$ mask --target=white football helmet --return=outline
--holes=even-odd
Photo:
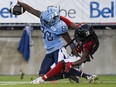
[[[40,18],[40,22],[41,20],[42,25],[47,26],[52,26],[57,23],[60,19],[60,17],[58,9],[57,9],[54,7],[49,7],[47,10],[42,12]]]

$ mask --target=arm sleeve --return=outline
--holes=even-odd
[[[60,19],[66,23],[68,27],[71,26],[72,22],[68,19],[62,16],[60,16]]]

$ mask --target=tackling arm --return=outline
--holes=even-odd
[[[72,40],[68,32],[64,33],[61,35],[66,42],[69,43],[72,41]],[[78,54],[75,44],[72,42],[70,45],[71,49],[76,56],[78,55]]]
[[[74,66],[79,65],[85,62],[86,60],[86,58],[88,54],[88,52],[84,49],[82,53],[82,55],[81,59],[78,60],[74,62],[67,62],[65,66],[65,72],[69,72],[70,69]]]
[[[42,11],[37,10],[26,4],[21,2],[18,0],[18,4],[22,6],[25,10],[34,15],[40,18],[41,12]]]
[[[74,65],[79,65],[85,62],[86,60],[87,54],[88,56],[88,51],[87,51],[84,49],[83,48],[82,55],[81,59],[78,60],[74,62]]]

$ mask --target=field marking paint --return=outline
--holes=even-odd
[[[24,84],[32,84],[31,81],[0,81],[0,85],[11,85]],[[50,83],[69,83],[69,81],[46,81],[42,83],[47,83],[45,84]]]
[[[12,85],[25,84],[32,84],[31,81],[0,81],[0,85]],[[45,81],[44,83],[48,84],[49,83],[70,83],[70,81]],[[96,81],[98,82],[94,82],[99,84],[106,83],[113,83],[111,84],[116,83],[116,81]],[[86,81],[86,83],[87,83],[87,82]]]
[[[0,81],[0,85],[11,85],[24,84],[31,84],[31,82],[29,81],[22,81],[24,82],[18,81]]]

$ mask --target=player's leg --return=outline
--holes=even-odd
[[[58,62],[63,60],[67,57],[67,53],[65,48],[60,48],[62,49],[57,49],[59,50],[54,51],[54,62],[55,62],[51,67],[51,69],[55,67],[57,63]],[[63,77],[63,75],[61,71],[60,72],[58,71],[57,73],[57,70],[55,70],[57,74],[56,74],[51,77],[45,80],[47,80],[48,81],[62,79]],[[57,69],[57,68],[56,67],[56,69]],[[59,73],[58,74],[58,72],[59,72]]]
[[[93,76],[89,74],[87,74],[82,72],[82,70],[80,71],[73,68],[71,68],[71,70],[67,73],[70,74],[69,80],[72,81],[70,80],[75,80],[75,82],[79,83],[79,77],[82,77],[89,80],[90,78],[89,77]],[[66,62],[74,62],[80,59],[80,57],[76,57],[75,55],[71,55],[66,59],[63,60]],[[82,69],[83,68],[83,64],[82,64],[78,67]],[[66,73],[65,75],[67,75]]]
[[[67,58],[68,54],[65,48],[64,47],[55,51],[54,52],[54,61],[55,61],[54,65],[51,66],[51,68],[54,68],[56,64],[57,64],[57,62],[61,61]],[[49,80],[55,80],[62,79],[63,78],[63,74],[61,70],[58,74],[58,72],[56,72],[57,74],[47,79],[47,80],[51,81]],[[58,68],[55,68],[55,70],[56,69]],[[57,71],[58,70],[56,70],[56,71]]]
[[[50,66],[54,63],[54,60],[52,56],[52,52],[51,54],[46,54],[44,59],[43,60],[40,68],[39,75],[41,76],[45,74],[50,70]]]
[[[42,81],[47,79],[59,73],[62,69],[64,67],[64,61],[60,61],[60,62],[58,62],[58,64],[53,68],[48,73],[42,76]],[[54,62],[57,63],[59,57],[64,57],[64,56],[61,56],[62,55],[62,53],[60,53],[60,56],[59,55],[60,50],[57,50],[53,52],[54,57],[53,58],[54,58]],[[36,79],[34,81],[31,82],[34,83],[38,82],[38,80],[41,80],[41,77],[37,78],[37,80]],[[44,68],[44,71],[45,71],[46,67],[41,67],[41,72],[39,74],[41,74],[41,72],[43,73],[42,70]],[[43,65],[46,65],[47,63],[43,63]],[[42,82],[40,81],[40,82]],[[64,59],[64,58],[63,58]],[[46,61],[45,61],[46,62]],[[47,71],[47,70],[46,70]],[[39,78],[40,78],[40,79]]]
[[[44,75],[50,70],[50,66],[54,63],[53,53],[49,53],[51,54],[46,54],[45,57],[42,62],[39,73],[39,76],[43,76]],[[40,78],[38,78],[36,78],[36,79],[31,82],[31,83],[36,84],[40,82],[40,79],[41,79],[41,82],[43,82],[43,80]]]
[[[68,73],[71,75],[69,76],[73,76],[69,79],[72,80],[76,80],[74,81],[79,82],[78,80],[80,79],[77,77],[82,77],[88,80],[89,82],[89,83],[93,81],[98,79],[97,76],[98,75],[93,75],[84,73],[73,68],[72,67]]]
[[[31,82],[31,83],[35,84],[43,82],[47,79],[55,75],[60,72],[63,68],[64,66],[64,62],[62,61],[60,62],[58,62],[57,65],[44,75],[38,78]]]
[[[59,73],[64,67],[64,61],[59,61],[61,62],[58,62],[56,66],[47,73],[46,74],[42,76],[43,81],[44,80],[53,76]]]
[[[57,62],[59,63],[46,74],[47,75],[42,76],[42,79],[45,80],[48,78],[49,78],[57,74],[63,69],[65,62],[63,61],[59,61],[61,62]],[[75,61],[79,58],[74,57],[76,56],[72,57],[68,58],[70,59],[65,59],[66,57],[64,55],[63,51],[59,50],[60,51],[56,51],[54,54],[54,58],[58,58],[53,60],[55,60],[59,59],[59,58],[63,60],[64,59],[66,61]],[[58,54],[58,52],[59,52],[59,53]]]

